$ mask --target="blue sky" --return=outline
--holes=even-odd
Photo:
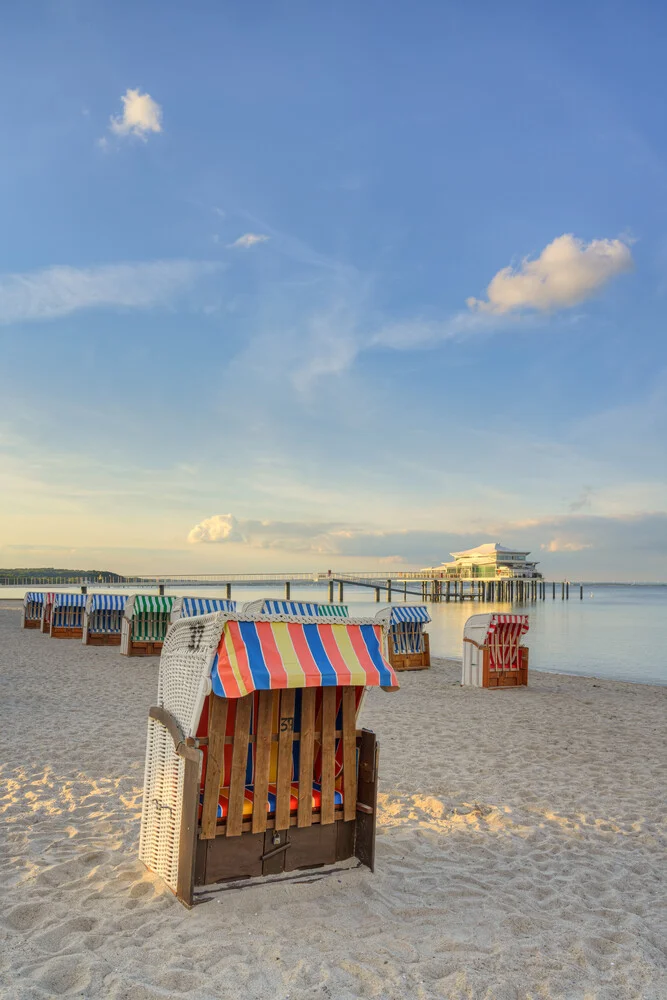
[[[667,143],[664,120],[666,12],[661,4],[405,3],[110,3],[55,0],[9,8],[0,42],[2,156],[0,190],[4,237],[0,245],[0,565],[70,565],[153,572],[434,565],[457,549],[491,540],[532,548],[548,577],[664,580],[667,549],[666,459]]]

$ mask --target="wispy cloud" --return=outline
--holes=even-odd
[[[145,308],[169,301],[179,292],[192,286],[199,278],[221,268],[222,264],[206,261],[173,260],[102,265],[86,268],[55,266],[38,271],[19,274],[0,275],[0,324],[48,319],[66,315],[81,309],[113,306]]]
[[[570,234],[563,234],[546,246],[536,260],[524,258],[519,268],[505,267],[496,274],[487,287],[485,301],[470,297],[467,302],[470,309],[497,314],[502,314],[525,309],[544,311],[571,307],[580,303],[594,295],[615,276],[631,270],[633,266],[632,255],[628,244],[619,239],[595,239],[588,244]]]
[[[236,248],[247,249],[257,244],[267,242],[270,238],[268,235],[249,232],[241,236],[229,245],[230,248]]]
[[[257,549],[278,549],[290,552],[307,552],[323,554],[333,554],[339,551],[334,535],[341,526],[330,522],[323,523],[268,521],[245,519],[237,519],[233,514],[221,514],[211,516],[194,526],[187,536],[190,544],[205,543],[227,544],[234,543]]]
[[[592,543],[587,543],[574,541],[561,538],[555,538],[545,544],[541,544],[540,548],[545,551],[553,553],[560,552],[577,552],[592,548]]]
[[[146,142],[150,133],[160,133],[162,129],[162,107],[147,93],[142,94],[139,89],[128,89],[121,99],[123,106],[121,114],[111,117],[109,128],[112,133],[121,136],[136,136]]]

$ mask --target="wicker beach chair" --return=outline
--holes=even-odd
[[[429,635],[424,630],[424,625],[431,621],[427,608],[423,606],[400,605],[391,609],[390,616],[390,629],[388,639],[388,659],[396,671],[425,669],[430,667],[430,650]]]
[[[39,629],[41,625],[42,612],[45,596],[43,592],[27,592],[24,597],[24,601],[22,615],[22,629]]]
[[[520,614],[485,613],[471,616],[464,625],[462,677],[461,684],[488,688],[521,686],[528,684],[528,669],[529,649],[522,644],[522,638],[529,629],[529,616]]]
[[[52,604],[49,633],[52,638],[62,638],[81,639],[83,634],[83,621],[85,605],[87,598],[85,594],[78,593],[56,593]]]
[[[214,598],[204,598],[183,596],[175,598],[171,614],[171,622],[184,618],[213,613],[220,611],[236,611],[237,606],[236,602],[228,599]]]
[[[123,615],[126,602],[126,596],[117,594],[93,594],[88,596],[85,608],[83,623],[83,643],[89,645],[120,645]]]
[[[169,626],[173,607],[174,597],[139,594],[128,596],[123,613],[120,650],[121,654],[131,656],[142,656],[159,655]]]
[[[382,655],[383,633],[389,622],[375,619],[322,620],[322,616],[268,615],[243,611],[183,619],[171,625],[160,659],[157,704],[149,714],[140,850],[141,861],[160,876],[184,904],[193,904],[195,888],[239,878],[272,874],[331,863],[355,856],[373,870],[376,816],[378,746],[374,732],[356,729],[356,719],[365,686],[378,686],[392,690],[398,686],[394,672]]]

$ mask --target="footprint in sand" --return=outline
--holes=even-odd
[[[20,904],[8,910],[2,919],[2,923],[13,930],[22,931],[30,930],[39,924],[43,918],[47,916],[48,909],[44,904],[38,903],[29,903],[25,904]]]
[[[72,938],[88,933],[97,926],[98,921],[90,917],[81,916],[64,921],[60,924],[34,937],[34,943],[44,951],[59,952],[72,944]]]
[[[33,974],[38,985],[49,995],[68,995],[82,993],[90,986],[92,977],[89,963],[83,956],[69,955],[51,959],[36,969]]]

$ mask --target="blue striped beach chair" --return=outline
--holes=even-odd
[[[282,600],[268,600],[263,601],[262,610],[263,614],[299,616],[319,616],[349,618],[349,610],[346,605],[338,604],[322,604],[315,602],[302,602]]]
[[[40,629],[44,599],[45,596],[43,592],[27,592],[24,597],[22,617],[22,629]]]
[[[85,608],[83,628],[83,643],[87,645],[120,645],[121,640],[122,622],[127,596],[116,594],[93,594],[88,597]]]
[[[171,615],[172,622],[185,618],[214,613],[221,611],[230,612],[236,611],[236,602],[228,599],[216,598],[207,598],[182,596],[175,598]]]
[[[395,670],[415,670],[430,668],[430,646],[428,633],[424,629],[424,625],[431,621],[430,616],[425,606],[414,606],[403,605],[391,607],[390,626],[388,640],[388,658]]]
[[[52,638],[72,638],[81,639],[83,634],[83,621],[85,606],[87,598],[85,594],[67,593],[55,593],[52,607],[49,633]]]

